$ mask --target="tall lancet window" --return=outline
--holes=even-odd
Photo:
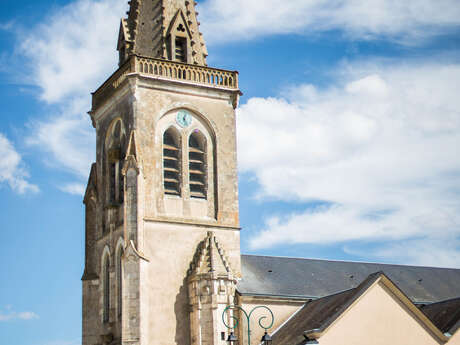
[[[122,170],[122,163],[125,155],[123,154],[126,143],[126,137],[124,127],[121,119],[117,119],[112,124],[109,129],[106,142],[107,157],[108,197],[108,202],[111,204],[120,204],[124,202],[124,196],[123,189],[124,191],[123,177],[121,172]]]
[[[190,189],[191,197],[198,198],[206,198],[207,194],[207,183],[206,140],[205,136],[199,131],[195,130],[190,136],[189,141],[189,177]]]
[[[107,254],[103,262],[103,322],[107,322],[109,321],[110,309],[110,264],[109,257]]]
[[[116,270],[117,270],[116,274],[117,278],[117,309],[118,319],[121,319],[122,313],[122,263],[123,249],[124,248],[120,247],[117,254],[117,265]]]
[[[164,193],[170,195],[181,195],[181,150],[180,135],[174,127],[170,127],[163,135],[163,159],[164,181]]]

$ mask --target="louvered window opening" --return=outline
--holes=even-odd
[[[181,37],[177,37],[175,40],[175,60],[177,61],[186,63],[187,61],[186,41],[186,39]]]
[[[164,133],[163,144],[163,158],[164,180],[164,190],[165,194],[174,195],[180,195],[180,154],[179,141],[174,138],[173,134],[169,131]]]
[[[207,178],[206,173],[206,163],[205,142],[204,138],[199,138],[197,134],[191,134],[189,141],[189,175],[190,191],[191,197],[196,198],[206,198],[206,182]]]

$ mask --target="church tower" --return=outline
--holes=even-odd
[[[86,208],[85,270],[83,276],[83,345],[223,345],[226,331],[221,319],[222,312],[229,303],[233,303],[237,278],[241,276],[235,121],[235,110],[240,95],[237,72],[211,68],[206,65],[207,48],[199,29],[195,2],[187,0],[131,0],[127,18],[121,20],[118,42],[119,68],[92,95],[92,108],[89,113],[97,135],[96,160],[92,167],[84,200]]]

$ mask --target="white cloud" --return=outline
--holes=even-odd
[[[12,312],[8,311],[7,313],[2,313],[0,310],[0,322],[4,322],[14,320],[23,320],[27,321],[29,320],[38,319],[38,315],[32,312]]]
[[[209,40],[218,42],[245,39],[270,35],[291,33],[310,34],[331,30],[341,30],[352,37],[360,39],[370,39],[383,37],[402,41],[408,44],[413,44],[418,41],[454,28],[458,28],[460,24],[460,3],[456,0],[375,0],[371,1],[355,0],[293,0],[281,2],[274,0],[268,0],[261,2],[257,0],[207,0],[200,4],[200,17],[205,35]]]
[[[8,31],[12,30],[15,24],[15,22],[13,21],[7,21],[9,22],[0,23],[0,30]]]
[[[77,183],[70,183],[60,187],[61,190],[67,193],[75,195],[83,196],[85,192],[86,189],[85,185]]]
[[[46,101],[52,103],[60,101],[67,97],[79,96],[84,95],[90,98],[89,91],[94,90],[113,72],[117,65],[116,45],[118,36],[119,22],[127,5],[127,0],[79,0],[57,10],[49,16],[39,25],[26,32],[20,47],[21,53],[28,58],[32,72],[32,82],[41,88],[42,92],[41,97]]]
[[[391,243],[386,246],[379,246],[370,254],[376,258],[383,259],[388,261],[409,262],[416,265],[459,268],[460,256],[459,241],[446,241],[441,237],[440,239],[432,238],[428,240],[419,239],[409,240]],[[346,247],[345,252],[354,255],[369,257],[369,251]]]
[[[460,252],[460,105],[457,93],[460,77],[460,64],[434,64],[413,62],[409,65],[389,65],[374,63],[346,65],[340,66],[337,86],[326,89],[319,89],[312,85],[301,85],[287,90],[282,98],[253,98],[240,108],[238,117],[239,157],[240,168],[255,174],[261,186],[261,195],[273,197],[283,200],[322,201],[329,205],[311,209],[284,219],[273,217],[251,241],[252,248],[288,243],[342,243],[353,240],[372,241],[390,240],[394,252],[403,247],[395,245],[396,241],[420,238],[425,245],[433,241],[451,241],[454,251]],[[380,258],[390,252],[388,248],[380,251]],[[415,256],[406,255],[407,261],[416,262]]]
[[[91,125],[91,121],[84,111],[87,102],[83,99],[73,99],[67,107],[62,107],[58,115],[51,117],[45,121],[36,122],[32,124],[32,134],[27,140],[28,144],[37,146],[52,156],[51,160],[47,159],[46,162],[52,166],[57,166],[66,170],[73,174],[78,180],[83,180],[87,178],[91,164],[95,157],[94,149],[95,145],[94,131]]]
[[[48,165],[65,169],[74,175],[77,180],[60,187],[61,190],[74,194],[81,193],[81,187],[88,175],[91,163],[95,157],[94,151],[95,147],[94,131],[86,112],[90,109],[91,91],[96,89],[117,67],[117,56],[116,47],[120,19],[124,16],[128,4],[126,0],[78,0],[56,10],[45,18],[41,24],[22,33],[20,51],[27,59],[31,82],[41,89],[40,98],[53,105],[55,114],[42,121],[35,121],[31,126],[31,133],[27,139],[28,143],[50,154],[45,160]]]
[[[30,184],[27,180],[29,176],[22,164],[22,159],[19,153],[15,149],[12,144],[4,135],[0,133],[0,155],[2,158],[0,161],[0,183],[7,183],[16,193],[23,194],[30,192],[36,193],[40,190],[36,185]]]

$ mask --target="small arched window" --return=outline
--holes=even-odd
[[[109,257],[107,254],[103,262],[103,319],[104,323],[109,321],[110,309],[110,264]]]
[[[178,132],[172,126],[164,133],[163,138],[163,159],[164,181],[164,190],[165,194],[174,195],[181,195],[181,150],[180,137]]]
[[[206,142],[206,138],[200,131],[196,130],[190,135],[189,142],[189,171],[190,191],[191,197],[198,198],[206,198],[207,194],[207,177]]]
[[[122,263],[123,249],[124,248],[120,247],[117,254],[117,265],[116,269],[117,269],[116,275],[117,277],[117,309],[118,319],[121,319],[122,313]]]

